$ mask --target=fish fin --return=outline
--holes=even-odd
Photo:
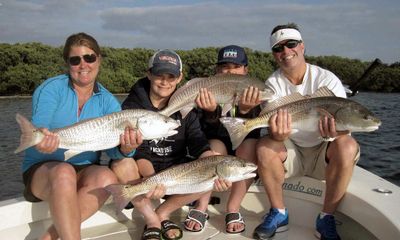
[[[293,134],[299,132],[299,129],[293,128],[292,127],[291,134]]]
[[[194,78],[192,79],[191,79],[184,84],[183,86],[189,86],[194,84],[200,81],[202,81],[206,78]]]
[[[329,112],[325,109],[321,108],[316,108],[316,110],[319,114],[323,116],[327,116],[331,118],[334,118],[334,116]]]
[[[16,120],[20,127],[21,131],[20,144],[18,147],[14,152],[14,153],[18,153],[41,142],[44,137],[44,136],[41,131],[34,127],[32,123],[26,118],[20,114],[18,112],[16,115]]]
[[[335,137],[324,137],[320,136],[319,139],[320,139],[324,142],[331,142],[335,140],[337,138]]]
[[[247,174],[246,174],[238,176],[231,177],[225,178],[227,180],[233,183],[234,182],[242,181],[243,180],[253,178],[256,176],[256,173],[249,173]]]
[[[318,88],[316,92],[315,92],[310,96],[311,98],[322,97],[328,97],[335,96],[335,95],[328,87],[324,86],[319,88]]]
[[[187,115],[193,108],[192,106],[188,106],[183,108],[180,110],[180,114],[181,113],[183,120]]]
[[[231,140],[232,144],[232,148],[233,150],[237,148],[247,135],[252,129],[247,129],[245,124],[247,119],[241,118],[223,117],[219,119],[221,122],[227,130]]]
[[[196,192],[204,192],[212,190],[214,187],[214,180],[217,179],[217,176],[214,177],[210,179],[208,179],[198,183],[196,183]]]
[[[273,101],[266,103],[265,106],[261,111],[259,115],[262,115],[269,112],[288,104],[291,103],[308,98],[298,93],[294,93],[283,97],[278,98]]]
[[[120,125],[121,130],[122,129],[126,129],[124,128],[129,127],[133,129],[137,129],[139,124],[139,118],[135,120],[134,121],[130,120],[123,121]]]
[[[265,101],[273,99],[274,95],[275,95],[274,91],[268,88],[265,89],[260,91],[260,95],[259,97],[260,101]]]
[[[82,153],[82,151],[70,150],[72,149],[68,150],[65,152],[64,153],[65,161],[66,161],[71,158],[81,153]]]
[[[126,192],[126,188],[131,186],[132,185],[124,184],[113,184],[106,186],[105,189],[112,194],[113,199],[118,211],[122,211],[125,207],[133,198],[131,199],[129,198],[127,193]]]
[[[233,105],[231,103],[227,103],[223,105],[221,114],[222,116],[226,116],[227,113],[232,109]]]
[[[172,110],[171,109],[167,107],[166,108],[160,111],[157,112],[163,115],[168,117],[174,113],[170,111]]]
[[[346,135],[350,134],[350,130],[337,130],[338,137],[339,136]]]

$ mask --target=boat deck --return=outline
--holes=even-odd
[[[360,239],[366,240],[385,239],[400,239],[400,209],[398,205],[400,197],[399,187],[392,184],[360,168],[356,168],[347,192],[335,215],[337,224],[337,229],[342,238],[347,240]],[[287,179],[283,185],[285,204],[289,211],[289,228],[287,232],[277,234],[273,239],[310,240],[314,239],[315,219],[322,207],[325,191],[325,183],[306,177],[297,178]],[[218,200],[215,205],[209,205],[208,212],[210,218],[206,224],[206,229],[199,233],[184,231],[183,239],[194,240],[251,239],[256,226],[262,221],[262,217],[269,209],[269,203],[263,187],[256,183],[251,186],[241,205],[241,211],[246,223],[246,231],[239,234],[226,234],[225,229],[225,214],[226,204],[229,196],[228,192],[213,193],[213,197]],[[35,239],[41,236],[51,223],[50,215],[47,203],[43,202],[35,203],[26,202],[21,197],[0,202],[0,236],[8,240]],[[110,202],[94,215],[82,223],[82,239],[102,239],[115,240],[123,239],[140,240],[144,227],[143,217],[135,210],[125,210],[117,212],[113,202]],[[189,210],[189,206],[184,206],[172,215],[170,219],[177,223],[183,222]]]
[[[252,237],[253,229],[260,223],[260,218],[252,216],[245,216],[246,226],[246,231],[239,234],[228,234],[225,232],[224,219],[224,215],[210,215],[210,220],[207,222],[206,227],[202,232],[198,233],[189,232],[184,230],[183,240],[204,240],[209,239],[215,240],[238,239],[253,239]],[[123,224],[113,223],[98,227],[89,228],[83,231],[83,235],[84,239],[105,239],[109,240],[130,239],[134,240],[139,239],[144,226],[141,221],[135,222],[129,221]],[[291,224],[289,231],[276,234],[273,239],[288,239],[305,240],[316,239],[313,235],[313,229]],[[172,219],[176,222],[181,222],[183,218],[175,217]]]

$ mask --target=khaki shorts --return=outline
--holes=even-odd
[[[330,142],[324,142],[320,144],[313,147],[301,147],[297,145],[289,139],[284,142],[284,144],[287,150],[287,157],[284,163],[285,173],[285,178],[300,176],[308,176],[316,179],[325,180],[325,167],[327,166],[326,157],[326,152]],[[356,164],[360,157],[360,149],[358,146],[358,151],[354,159],[354,164]]]

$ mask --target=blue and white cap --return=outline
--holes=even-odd
[[[247,66],[248,64],[247,56],[243,48],[239,46],[235,45],[230,45],[220,49],[218,53],[218,57],[217,64],[230,63]]]

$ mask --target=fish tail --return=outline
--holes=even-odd
[[[29,120],[20,114],[18,112],[16,115],[16,120],[20,127],[21,131],[20,144],[16,150],[15,149],[14,153],[18,153],[41,142],[44,136],[41,132],[37,130]]]
[[[170,116],[175,112],[177,111],[173,111],[171,108],[167,107],[166,108],[158,112],[159,113],[163,115],[168,117]]]
[[[241,143],[250,131],[246,126],[246,119],[241,118],[223,117],[219,119],[221,122],[227,130],[229,134],[232,144],[232,148],[233,150],[237,148]]]
[[[131,186],[132,185],[120,184],[113,184],[106,186],[104,189],[111,193],[112,196],[118,211],[122,211],[126,206],[133,198],[134,197],[131,198],[127,192],[127,188]]]

